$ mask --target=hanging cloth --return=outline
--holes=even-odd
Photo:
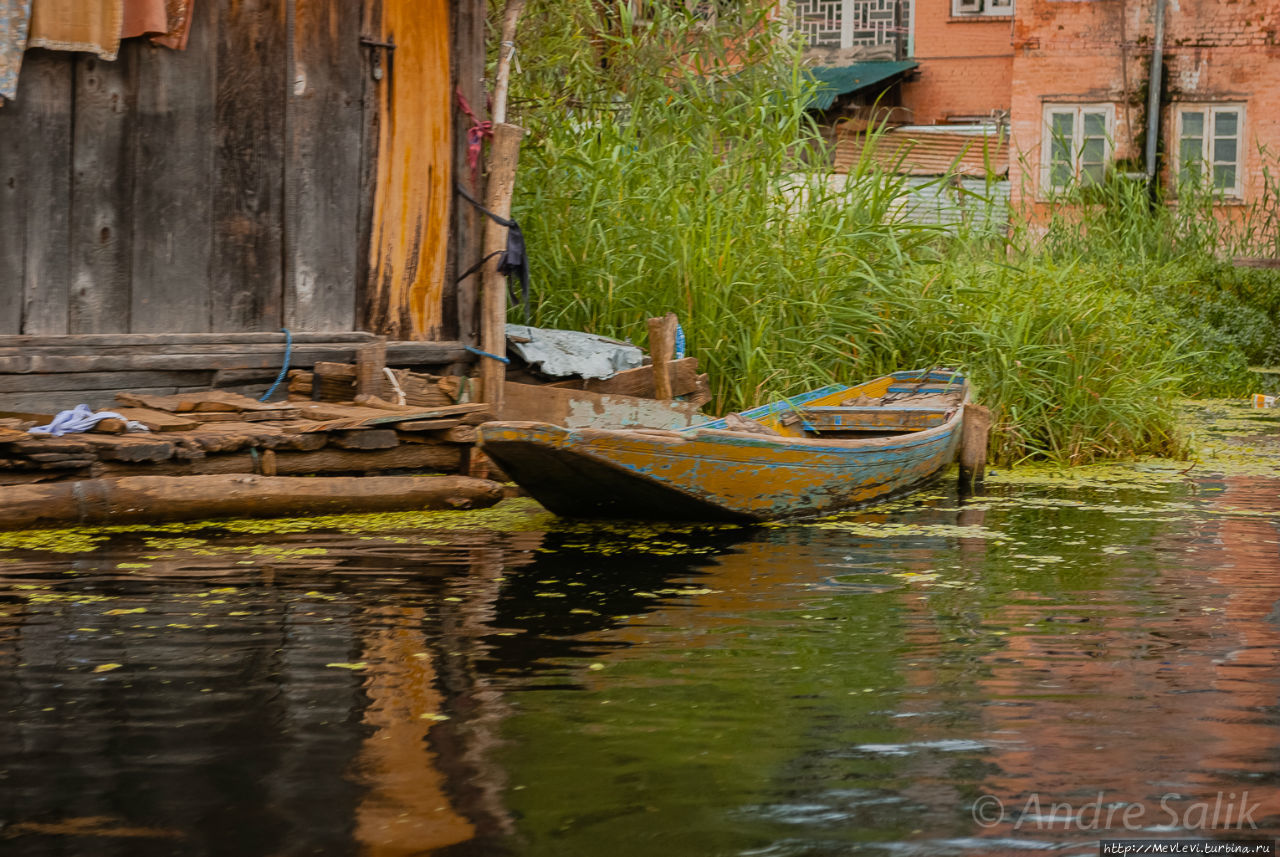
[[[117,58],[123,22],[124,0],[33,0],[28,48],[44,48],[52,50],[95,53],[100,59],[112,61]]]
[[[130,38],[144,36],[163,36],[169,32],[169,27],[166,0],[123,0],[123,20],[120,38]]]
[[[30,17],[30,0],[0,0],[0,98],[12,100],[16,97],[19,71],[27,42]]]
[[[185,50],[189,37],[194,4],[195,0],[165,0],[167,24],[167,28],[164,35],[152,36],[151,43],[175,50]]]
[[[520,227],[514,219],[504,218],[490,211],[455,182],[455,191],[485,215],[508,230],[505,250],[500,252],[497,271],[507,277],[509,289],[514,300],[516,296],[514,285],[517,279],[521,285],[519,299],[522,304],[524,320],[527,326],[530,322],[530,279],[529,262],[525,240]],[[456,278],[459,283],[481,268],[494,254],[490,254]]]

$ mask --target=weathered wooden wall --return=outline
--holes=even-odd
[[[444,265],[447,251],[450,159],[449,9],[444,0],[213,0],[197,3],[188,50],[177,52],[126,39],[115,63],[80,54],[31,50],[24,59],[17,100],[0,108],[0,334],[156,333],[371,329],[398,339],[454,337],[457,312],[445,312]],[[394,57],[362,43],[361,36],[398,42]],[[373,53],[378,53],[385,74],[374,80]],[[366,305],[389,294],[375,312]],[[444,158],[418,152],[434,146]]]

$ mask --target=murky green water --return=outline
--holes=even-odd
[[[944,486],[895,504],[826,520],[762,528],[565,525],[521,500],[481,514],[413,515],[81,533],[0,535],[0,853],[20,855],[699,855],[1095,855],[1099,837],[1280,835],[1280,486],[1269,447],[1246,436],[1276,427],[1238,411],[1210,457],[1193,467],[1160,463],[1053,478],[997,477],[988,495],[962,504]]]

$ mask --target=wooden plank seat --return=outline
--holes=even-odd
[[[781,420],[783,424],[802,428],[806,431],[819,434],[828,432],[895,431],[918,431],[942,425],[954,409],[940,409],[936,407],[886,406],[847,406],[843,407],[810,407],[784,414]]]
[[[948,383],[921,382],[919,383],[898,383],[890,385],[887,389],[887,394],[959,394],[963,392],[964,384]]]

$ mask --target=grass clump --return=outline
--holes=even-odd
[[[1280,304],[1280,283],[1237,272],[1232,280],[1206,248],[1218,240],[1186,207],[1172,213],[1184,222],[1161,222],[1146,199],[1117,184],[1114,199],[1060,206],[1040,229],[945,231],[901,218],[905,181],[865,159],[846,176],[832,175],[820,135],[806,109],[816,85],[800,65],[798,51],[764,12],[727,12],[714,21],[660,4],[642,4],[644,19],[630,17],[627,4],[597,4],[584,0],[530,0],[522,26],[522,71],[513,81],[513,120],[527,128],[514,209],[531,246],[535,325],[583,330],[643,342],[646,318],[675,310],[685,328],[689,352],[712,377],[715,412],[738,410],[824,383],[850,383],[897,369],[945,365],[965,369],[997,416],[992,449],[1000,462],[1038,456],[1074,463],[1124,456],[1182,452],[1173,402],[1186,393],[1245,393],[1247,359],[1261,360],[1274,345],[1274,319]]]

